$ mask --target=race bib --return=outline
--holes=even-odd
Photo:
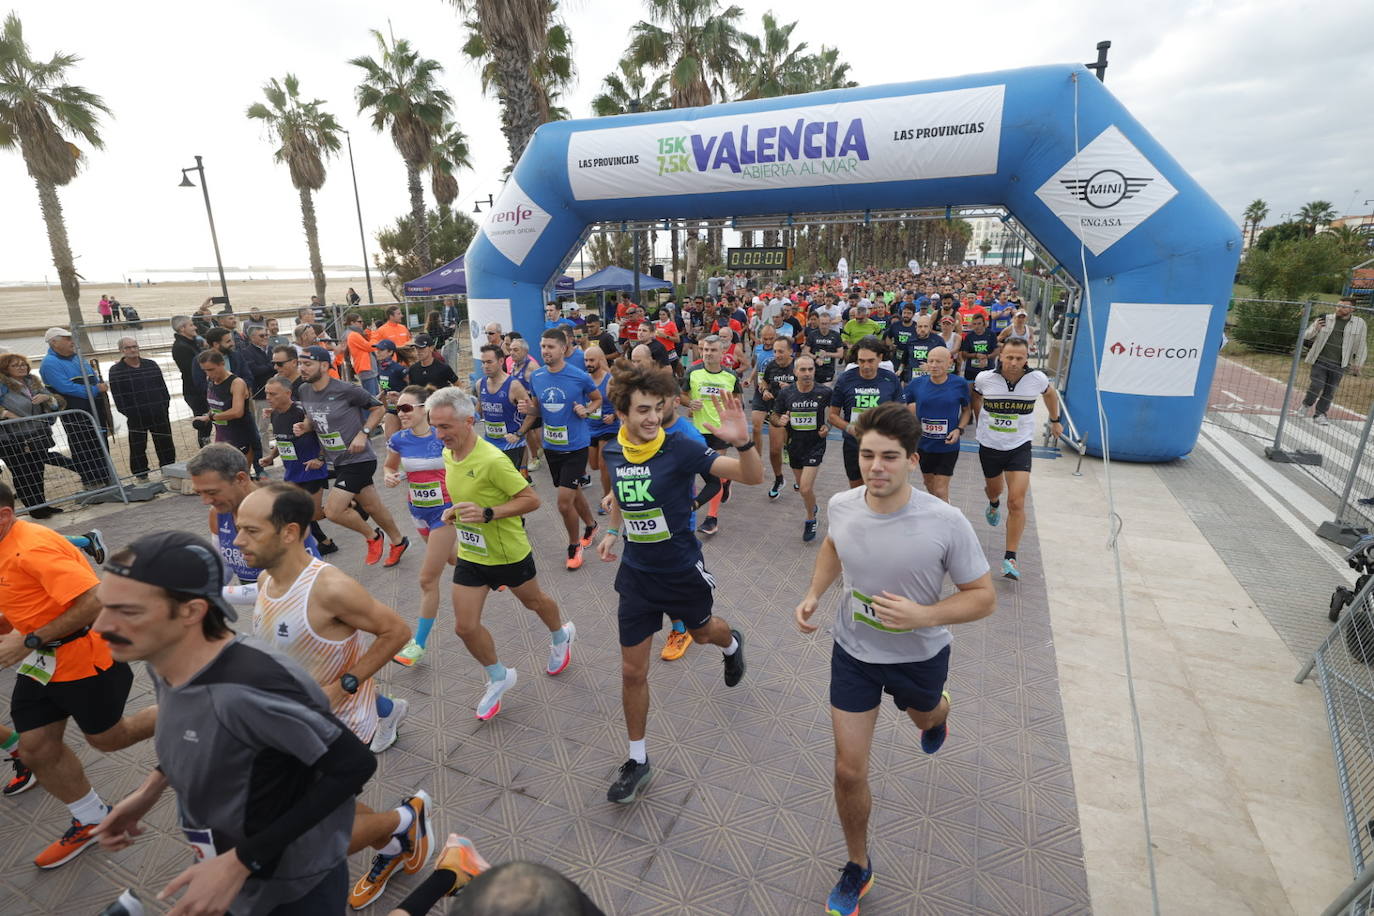
[[[604,401],[595,408],[588,408],[586,414],[586,419],[598,422],[602,420]]]
[[[546,426],[544,428],[544,440],[547,445],[567,445],[569,441],[568,427],[564,426]]]
[[[801,431],[814,431],[818,429],[817,416],[814,411],[808,411],[804,412],[792,412],[790,415],[790,424],[791,428]]]
[[[872,605],[873,599],[854,588],[851,592],[852,619],[882,632],[896,634],[911,632],[911,629],[899,629],[889,627],[881,623]]]
[[[194,856],[197,862],[215,858],[218,854],[214,844],[213,834],[211,830],[206,828],[193,828],[182,826],[182,831],[192,848]]]
[[[279,438],[275,441],[278,453],[283,459],[293,461],[299,460],[293,441],[285,438]]]
[[[19,665],[18,674],[31,678],[41,685],[47,685],[54,675],[56,666],[55,649],[45,648],[40,648],[31,652]]]
[[[442,506],[445,502],[441,486],[437,481],[430,483],[410,483],[410,501],[413,506],[421,508],[430,508]]]
[[[1012,433],[1018,431],[1018,417],[1014,415],[1001,414],[995,413],[989,413],[989,430],[995,432]]]
[[[668,540],[671,536],[662,510],[657,508],[641,510],[629,510],[621,511],[627,540],[638,543],[650,543]]]
[[[485,434],[487,438],[495,440],[504,439],[507,432],[504,422],[488,420],[484,422]]]
[[[229,421],[219,419],[218,417],[219,411],[212,409],[209,410],[209,415],[213,424],[220,426],[227,426]]]
[[[455,524],[460,548],[471,554],[479,556],[488,556],[488,550],[485,538],[481,531],[473,526],[461,524]]]
[[[927,420],[923,419],[921,422],[923,435],[931,437],[937,437],[943,439],[948,435],[948,420],[944,419],[934,420]]]
[[[319,435],[319,438],[325,449],[332,451],[344,451],[347,447],[340,433],[336,431]]]

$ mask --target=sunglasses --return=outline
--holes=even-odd
[[[273,360],[271,364],[274,366],[282,366],[286,365],[291,362],[296,361],[292,359],[292,360],[277,361]]]
[[[416,410],[419,405],[409,404],[401,404],[397,406],[398,412],[408,414]]]

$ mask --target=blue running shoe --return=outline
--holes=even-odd
[[[817,532],[817,519],[810,519],[805,522],[802,538],[803,542],[809,542],[815,539]]]
[[[985,518],[988,524],[995,527],[1000,523],[1000,507],[995,507],[989,504],[985,510]]]
[[[841,877],[828,897],[826,913],[830,916],[856,916],[859,912],[859,901],[873,886],[873,877],[870,858],[867,868],[863,868],[853,862],[847,862],[841,871]]]
[[[922,750],[929,755],[936,753],[942,746],[948,735],[948,725],[947,721],[931,729],[921,731],[920,738]],[[942,697],[948,702],[950,698],[949,691],[942,691]]]
[[[1002,575],[1006,578],[1019,581],[1020,573],[1017,565],[1017,561],[1010,558],[1004,558],[1002,565]]]

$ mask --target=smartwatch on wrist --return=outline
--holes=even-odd
[[[494,508],[490,507],[485,507],[483,510],[483,521],[488,524],[494,520]]]
[[[744,444],[736,446],[736,450],[741,453],[749,450],[755,447],[755,444],[752,439],[745,442]]]
[[[353,673],[345,673],[340,678],[339,682],[342,689],[347,693],[351,695],[356,693],[359,688],[359,680]]]
[[[373,427],[369,426],[364,426],[361,431],[366,437],[370,437],[372,435]]]
[[[42,640],[35,632],[25,636],[23,643],[24,647],[31,650],[36,650],[41,648],[43,644]]]

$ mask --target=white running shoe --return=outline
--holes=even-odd
[[[551,676],[560,674],[569,664],[571,655],[571,647],[576,635],[575,623],[568,622],[563,625],[562,630],[567,634],[567,639],[561,644],[551,644],[548,665],[546,671]]]
[[[406,716],[408,712],[408,702],[404,699],[392,699],[393,707],[391,714],[379,719],[378,726],[369,748],[375,755],[384,751],[394,744],[397,739],[399,724]]]
[[[1325,426],[1330,424],[1330,422],[1326,416],[1322,414],[1318,414],[1313,417],[1313,421],[1315,425]]]
[[[491,719],[499,712],[501,704],[501,698],[506,691],[517,682],[517,670],[513,668],[507,668],[505,678],[499,681],[488,681],[486,689],[476,710],[476,718],[485,721]]]

